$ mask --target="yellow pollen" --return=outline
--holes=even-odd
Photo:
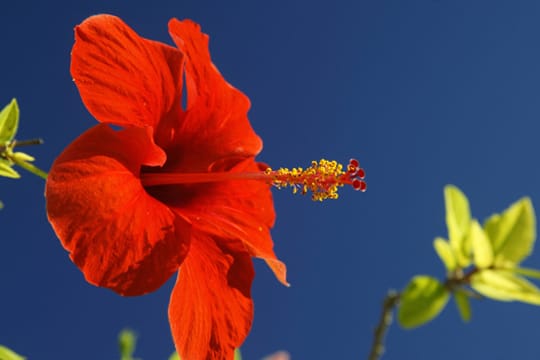
[[[304,195],[311,191],[313,201],[322,201],[326,199],[338,199],[338,189],[346,185],[352,185],[354,189],[358,190],[365,191],[366,185],[362,179],[364,178],[364,170],[360,168],[357,160],[351,159],[344,172],[344,166],[336,161],[331,161],[322,159],[319,161],[312,161],[311,166],[306,169],[299,167],[290,169],[286,168],[281,168],[275,171],[270,168],[266,168],[265,173],[272,178],[272,184],[279,189],[291,186],[293,194],[300,193]]]

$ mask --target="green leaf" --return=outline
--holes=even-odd
[[[14,162],[21,161],[28,162],[32,162],[36,159],[34,157],[25,153],[21,152],[16,152],[12,154],[12,158],[14,159]]]
[[[508,270],[496,270],[486,269],[474,274],[471,278],[471,287],[480,294],[493,299],[503,301],[520,301],[536,305],[540,305],[540,290],[532,283]]]
[[[484,231],[475,219],[471,224],[470,230],[468,235],[470,240],[474,262],[477,267],[481,269],[489,267],[493,264],[494,256],[493,251],[490,240],[486,235]]]
[[[128,329],[123,329],[120,333],[118,337],[118,341],[121,360],[132,360],[136,347],[136,342],[137,338],[135,333]]]
[[[450,244],[455,253],[458,264],[461,267],[465,267],[470,264],[469,247],[466,241],[466,236],[469,229],[471,218],[469,204],[468,200],[464,194],[456,187],[452,185],[447,185],[444,189],[445,204],[446,212],[446,220]]]
[[[0,176],[2,176],[10,178],[20,178],[20,176],[17,171],[16,171],[11,167],[12,165],[6,161],[2,159],[0,159]]]
[[[500,215],[497,214],[490,217],[486,222],[484,227],[491,241],[495,255],[495,263],[501,266],[507,266],[509,263],[514,264],[518,264],[532,252],[536,236],[536,220],[533,206],[530,198],[526,197],[519,200],[513,204]]]
[[[181,360],[181,359],[177,353],[175,352],[172,354],[171,355],[168,360]]]
[[[19,108],[16,99],[12,99],[12,101],[0,111],[0,145],[3,145],[8,142],[12,140],[15,136],[18,128],[19,116]]]
[[[447,271],[451,272],[455,270],[457,266],[457,262],[453,251],[448,241],[440,237],[434,239],[433,245],[436,252],[443,263]]]
[[[445,306],[449,298],[449,293],[441,283],[436,279],[430,276],[420,275],[413,278],[401,294],[398,315],[398,320],[401,326],[405,328],[413,328],[424,324],[435,318],[442,310]]]
[[[25,360],[26,358],[5,347],[1,345],[0,346],[0,360]]]
[[[532,269],[530,268],[514,267],[515,268],[507,269],[517,274],[536,279],[540,279],[540,270]]]
[[[242,358],[241,353],[239,349],[235,349],[234,356],[234,360],[242,360]]]
[[[469,322],[471,318],[471,313],[472,315],[471,308],[469,298],[469,297],[466,292],[460,289],[458,289],[453,293],[454,297],[454,300],[461,318],[464,322]]]

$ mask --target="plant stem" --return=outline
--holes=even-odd
[[[38,138],[38,139],[23,140],[21,141],[13,140],[3,145],[0,145],[0,158],[10,161],[10,162],[19,166],[39,177],[46,180],[48,174],[34,165],[26,161],[33,161],[32,157],[26,154],[22,153],[13,153],[13,149],[17,146],[23,146],[36,145],[43,144],[43,140]]]
[[[390,290],[387,294],[384,300],[380,318],[377,326],[374,331],[374,336],[370,354],[368,360],[378,360],[383,354],[385,350],[384,344],[385,336],[392,322],[393,316],[393,310],[397,305],[399,301],[400,294],[394,290]]]
[[[12,149],[16,147],[27,146],[36,145],[40,145],[44,143],[42,139],[36,138],[37,139],[22,140],[20,141],[16,140],[12,140],[11,142],[4,144],[0,145],[0,153],[4,153],[7,148]]]
[[[21,141],[14,140],[13,143],[13,147],[27,146],[34,145],[40,145],[44,143],[42,139],[38,138],[34,139],[26,140],[19,140]]]
[[[35,166],[29,163],[24,161],[20,161],[14,158],[10,159],[17,165],[34,174],[40,177],[45,180],[47,179],[47,173]]]

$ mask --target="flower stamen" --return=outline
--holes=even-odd
[[[304,195],[311,191],[313,201],[319,201],[338,198],[338,190],[345,185],[351,185],[355,190],[366,191],[367,186],[364,180],[365,172],[356,159],[351,159],[346,167],[336,161],[323,160],[317,161],[312,161],[311,166],[305,169],[298,167],[290,169],[286,168],[280,168],[276,170],[269,168],[262,172],[219,172],[197,173],[166,173],[154,172],[141,174],[141,181],[144,186],[155,186],[177,184],[207,183],[236,180],[254,180],[263,181],[274,186],[279,189],[290,187],[294,194],[299,193]]]
[[[312,192],[312,200],[317,201],[322,201],[326,199],[338,199],[338,189],[346,185],[351,185],[355,190],[366,191],[367,185],[363,180],[365,176],[365,171],[359,166],[359,162],[355,159],[351,159],[345,170],[343,165],[335,161],[331,161],[322,159],[318,162],[312,161],[311,166],[306,169],[299,167],[290,169],[286,168],[281,168],[275,171],[270,168],[266,169],[265,173],[272,178],[272,184],[279,189],[287,187],[291,187],[294,194],[299,192],[303,195]]]

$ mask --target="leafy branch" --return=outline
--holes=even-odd
[[[0,176],[11,178],[20,178],[18,172],[13,169],[13,165],[17,165],[30,172],[44,179],[47,177],[47,173],[30,163],[36,160],[32,156],[22,152],[14,152],[16,146],[23,146],[41,144],[42,140],[39,139],[23,141],[18,141],[14,139],[17,132],[19,123],[19,108],[16,99],[12,99],[12,101],[0,111]]]
[[[392,321],[393,308],[398,308],[398,321],[403,328],[410,329],[420,326],[432,320],[443,310],[452,295],[463,321],[468,322],[471,318],[470,300],[484,297],[502,301],[519,301],[540,306],[540,289],[525,278],[540,279],[540,270],[521,267],[521,262],[531,254],[536,240],[536,220],[531,200],[525,197],[517,201],[500,214],[494,214],[486,220],[482,227],[476,219],[471,218],[468,199],[457,187],[449,185],[444,188],[446,211],[446,218],[449,240],[439,237],[435,238],[433,245],[437,254],[446,268],[447,276],[443,282],[429,275],[415,275],[401,293],[391,291],[384,300],[380,319],[374,333],[374,338],[369,360],[378,360],[384,352],[384,337]]]

